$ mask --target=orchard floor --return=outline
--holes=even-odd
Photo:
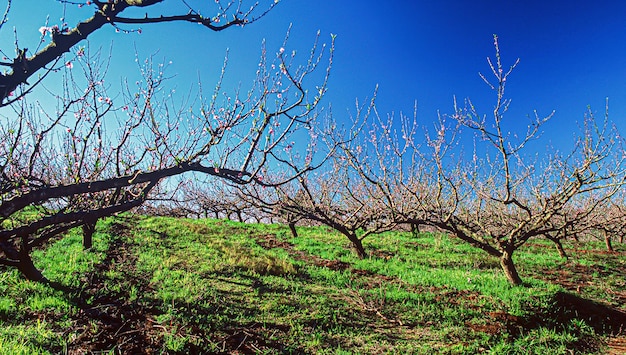
[[[371,257],[360,261],[350,252],[348,242],[338,234],[321,227],[301,227],[297,238],[292,237],[287,226],[244,224],[218,220],[193,220],[158,217],[127,216],[100,221],[93,250],[82,251],[79,231],[73,231],[33,256],[50,281],[46,284],[24,281],[14,269],[0,268],[0,354],[67,353],[159,354],[163,353],[230,354],[284,353],[305,354],[394,354],[479,354],[626,354],[626,246],[617,245],[617,252],[607,253],[599,242],[567,243],[570,260],[561,259],[548,242],[534,241],[521,250],[515,260],[526,283],[525,287],[509,287],[496,261],[482,252],[444,235],[425,233],[415,237],[408,233],[387,233],[364,240]]]

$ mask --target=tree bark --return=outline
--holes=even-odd
[[[9,261],[6,265],[10,265],[17,268],[24,277],[28,280],[42,282],[46,280],[42,273],[36,268],[30,255],[30,249],[28,245],[29,238],[23,237],[20,243],[21,244],[19,248],[15,245],[11,243],[6,243],[0,242],[0,249],[6,256]]]
[[[347,235],[348,239],[351,241],[353,248],[355,251],[359,259],[364,259],[368,256],[366,252],[362,243],[362,240],[357,237],[356,235],[352,234],[351,235]]]
[[[95,231],[96,223],[96,221],[87,221],[89,222],[84,222],[86,223],[82,225],[83,237],[83,246],[84,250],[88,250],[92,248],[93,244],[93,235]]]
[[[562,243],[561,242],[557,237],[553,237],[548,235],[547,238],[548,239],[554,243],[558,253],[559,253],[559,256],[565,259],[567,259],[569,258],[566,252],[563,247]]]
[[[559,256],[567,260],[569,257],[564,249],[562,244],[559,240],[555,240],[554,242],[556,246],[556,248],[559,254]]]
[[[517,271],[514,263],[512,257],[512,252],[508,251],[504,251],[500,259],[500,263],[503,270],[507,279],[511,285],[515,286],[519,286],[523,284],[522,280],[519,275]]]
[[[293,237],[295,238],[299,237],[298,236],[296,228],[295,223],[291,222],[289,222],[288,225]]]
[[[26,279],[31,281],[42,282],[46,280],[44,276],[41,271],[36,268],[28,252],[24,252],[20,251],[20,258],[19,263],[17,267],[18,269]]]
[[[611,236],[610,233],[607,232],[607,230],[603,229],[603,234],[606,247],[609,252],[613,252],[614,250],[612,244]]]

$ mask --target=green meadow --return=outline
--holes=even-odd
[[[622,353],[626,308],[626,245],[616,245],[616,253],[606,253],[600,243],[567,242],[569,260],[561,259],[551,244],[539,240],[529,243],[515,255],[518,268],[527,285],[512,288],[506,280],[496,259],[444,234],[391,232],[365,239],[369,258],[360,260],[350,251],[348,239],[324,227],[299,227],[296,239],[285,225],[245,224],[222,220],[200,220],[126,215],[99,221],[92,250],[83,250],[80,230],[74,230],[32,255],[50,282],[46,284],[25,281],[15,268],[0,267],[0,354],[139,354],[585,354]]]

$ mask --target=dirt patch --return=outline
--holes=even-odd
[[[278,240],[274,234],[266,234],[263,235],[252,236],[260,246],[266,249],[280,248],[286,251],[296,260],[305,262],[305,263],[314,265],[318,267],[324,267],[336,271],[342,271],[350,268],[350,264],[348,263],[337,260],[330,260],[318,257],[301,250],[296,250],[294,244],[290,243],[286,241]]]
[[[284,353],[291,352],[303,354],[306,353],[301,349],[287,349],[285,345],[269,338],[283,338],[287,337],[291,328],[287,326],[268,323],[263,324],[263,325],[256,323],[226,330],[226,335],[214,340],[222,346],[220,353],[227,354],[248,354],[271,353]],[[265,334],[271,331],[271,335]]]
[[[597,277],[603,277],[607,275],[626,275],[626,268],[616,269],[611,270],[606,267],[597,265],[591,266],[577,264],[570,262],[557,268],[540,270],[541,278],[550,282],[561,286],[571,292],[579,293],[583,292],[585,288],[594,287]],[[626,305],[626,291],[606,289],[612,304],[617,304]]]
[[[106,275],[114,270],[125,270],[129,273],[133,273],[136,257],[130,246],[124,242],[124,238],[129,232],[129,227],[120,223],[111,225],[111,233],[116,237],[109,243],[109,249],[105,258],[102,262],[95,266],[94,271],[87,275],[84,281],[84,286],[74,301],[81,310],[71,317],[74,324],[72,331],[76,334],[67,344],[67,354],[81,354],[113,349],[118,353],[148,354],[157,353],[162,349],[163,331],[153,318],[160,313],[156,305],[140,304],[135,301],[129,301],[130,297],[128,290],[113,291],[109,290]],[[134,284],[140,293],[148,292],[148,286],[138,278]]]
[[[501,334],[517,335],[523,327],[522,324],[524,323],[522,318],[500,311],[495,312],[489,312],[489,316],[488,321],[483,323],[469,322],[465,323],[467,327],[475,332],[480,332],[492,335]]]

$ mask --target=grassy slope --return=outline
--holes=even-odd
[[[574,293],[626,312],[625,249],[622,245],[616,254],[597,253],[600,244],[568,245],[582,251],[572,254],[570,261],[562,260],[548,244],[532,243],[516,259],[529,287],[511,288],[501,274],[497,261],[468,246],[441,235],[423,234],[418,238],[402,233],[390,233],[368,239],[366,245],[373,255],[367,260],[357,260],[350,251],[344,238],[324,228],[300,228],[300,237],[294,240],[286,227],[275,225],[247,225],[224,221],[136,217],[110,219],[99,224],[92,252],[83,252],[77,230],[34,256],[54,286],[23,281],[14,269],[0,269],[0,354],[52,353],[109,350],[122,353],[437,353],[552,354],[600,352],[606,335],[617,330],[610,325],[619,315],[605,307],[576,297]]]

